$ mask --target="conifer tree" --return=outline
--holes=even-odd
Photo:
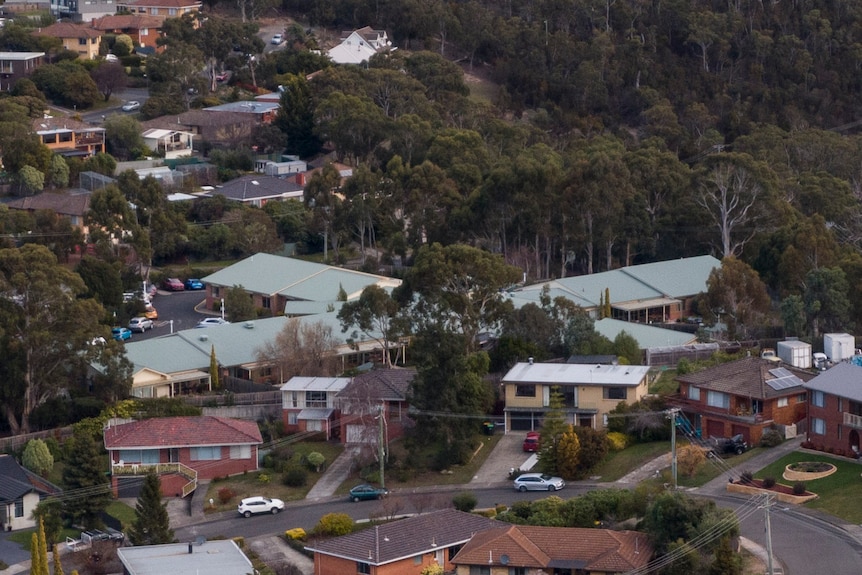
[[[558,469],[560,476],[567,480],[576,479],[578,475],[580,460],[579,454],[580,450],[580,441],[572,425],[569,425],[565,433],[561,436],[558,447],[557,459]]]
[[[66,441],[70,442],[68,460],[63,472],[64,482],[68,490],[80,490],[80,494],[65,501],[64,506],[65,515],[74,523],[80,524],[87,528],[99,527],[101,523],[100,516],[112,498],[105,473],[106,463],[94,438],[89,433],[78,433]]]
[[[53,571],[54,575],[65,575],[62,567],[59,549],[59,546],[55,543],[53,547],[53,561],[54,567]]]
[[[218,364],[214,347],[213,344],[211,348],[210,368],[211,386],[214,391],[220,389],[219,372]]]
[[[162,502],[160,488],[160,480],[157,474],[150,472],[146,478],[136,504],[135,517],[129,535],[131,542],[135,545],[147,545],[171,543],[174,539],[174,534],[170,527],[169,517],[166,508],[166,504]]]
[[[558,473],[558,452],[559,442],[563,434],[567,430],[564,411],[564,397],[558,386],[554,386],[550,393],[548,409],[545,413],[541,430],[540,448],[538,454],[538,462],[539,468],[543,473],[554,474]]]
[[[40,520],[38,524],[37,535],[40,559],[40,570],[41,575],[49,575],[47,545],[43,522]]]

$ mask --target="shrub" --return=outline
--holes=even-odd
[[[796,482],[793,486],[792,490],[794,495],[804,495],[807,490],[807,485],[803,482]]]
[[[765,477],[762,481],[762,486],[767,489],[771,488],[775,486],[776,482],[775,478],[771,477]]]
[[[784,440],[784,439],[779,431],[774,429],[767,429],[763,434],[760,441],[760,446],[769,448],[779,446]]]
[[[746,470],[741,472],[740,477],[740,482],[743,484],[751,484],[753,481],[753,475],[751,471]]]
[[[286,471],[283,478],[283,484],[290,487],[302,487],[306,484],[307,476],[306,470],[300,467],[293,466]]]
[[[292,540],[304,540],[306,537],[306,531],[302,528],[295,528],[285,531],[285,538]]]
[[[677,375],[684,375],[693,372],[693,366],[690,360],[686,358],[682,358],[678,361],[677,368]]]
[[[45,476],[53,467],[54,463],[54,459],[45,441],[38,439],[33,439],[27,442],[22,457],[22,465],[26,468],[41,476]]]
[[[627,446],[628,438],[625,434],[618,432],[609,432],[607,435],[609,448],[613,451],[622,451]]]
[[[354,527],[354,521],[349,515],[342,513],[329,513],[321,517],[314,529],[315,534],[333,536],[340,536],[348,534],[352,532]]]
[[[478,502],[477,497],[471,492],[461,492],[453,497],[452,502],[455,509],[464,512],[471,512],[476,506]]]
[[[494,508],[478,510],[477,509],[474,513],[481,516],[492,519],[496,517],[497,514]]]
[[[223,487],[217,491],[219,501],[223,504],[227,504],[229,502],[234,498],[236,494],[233,490],[228,487]]]
[[[258,475],[258,482],[262,483],[263,484],[268,484],[271,480],[270,476],[268,474],[262,473]]]
[[[320,472],[321,468],[326,460],[322,454],[318,452],[312,452],[307,455],[306,459],[308,463],[312,468],[315,472]]]

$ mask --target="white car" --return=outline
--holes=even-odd
[[[212,326],[217,326],[229,324],[230,322],[226,320],[219,317],[212,317],[201,320],[195,327],[198,328],[206,328]]]
[[[140,109],[141,105],[138,101],[129,101],[124,104],[121,109],[126,112],[134,111]]]
[[[282,43],[283,41],[283,35],[281,34],[276,34],[272,37],[271,41],[271,45],[278,45]]]
[[[154,325],[152,320],[148,318],[144,317],[134,317],[129,321],[128,329],[133,332],[138,332],[142,333],[149,329],[153,329]]]
[[[522,492],[531,491],[554,491],[559,490],[565,487],[565,482],[562,478],[538,473],[526,473],[517,477],[514,481],[514,488],[518,491]]]
[[[276,514],[284,509],[284,502],[279,499],[273,499],[261,496],[256,496],[243,499],[239,504],[237,510],[239,514],[247,518],[253,514],[262,513],[269,513]]]

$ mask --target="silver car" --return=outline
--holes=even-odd
[[[514,488],[518,491],[522,492],[531,491],[555,491],[565,487],[565,482],[562,478],[539,473],[527,473],[519,476],[514,480]]]

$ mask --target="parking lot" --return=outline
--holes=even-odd
[[[199,321],[207,317],[213,317],[213,314],[203,314],[195,311],[195,307],[205,299],[205,291],[183,291],[171,292],[159,290],[158,294],[153,298],[152,303],[157,310],[159,315],[158,320],[154,321],[155,328],[142,333],[134,333],[129,342],[140,341],[169,334],[176,331],[194,328]]]

